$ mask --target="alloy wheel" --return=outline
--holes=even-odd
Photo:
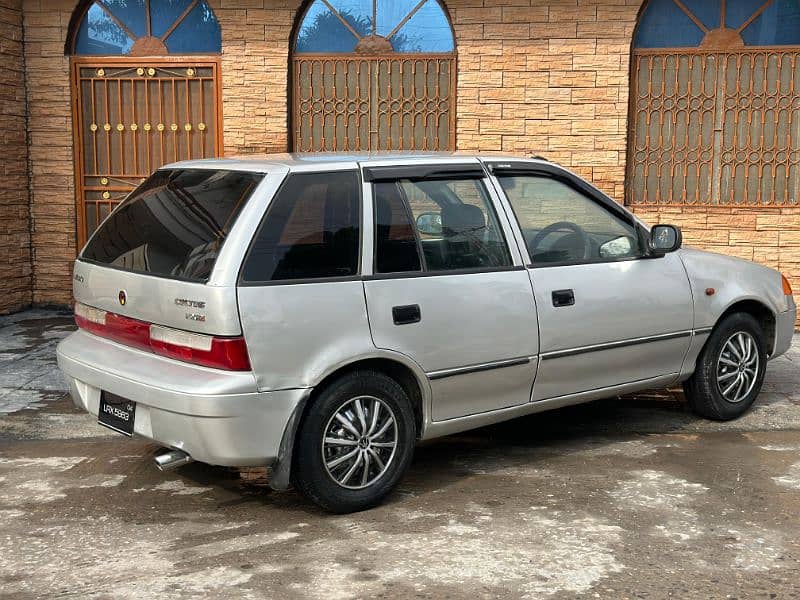
[[[382,400],[373,396],[358,396],[344,403],[333,415],[328,422],[323,432],[322,456],[327,474],[339,485],[348,489],[359,490],[369,487],[386,473],[395,457],[398,441],[398,430],[395,416],[391,408]]]
[[[721,351],[717,362],[716,375],[718,389],[725,400],[734,404],[739,403],[746,399],[755,387],[757,381],[760,363],[759,351],[756,341],[750,333],[744,331],[740,331],[733,334],[724,344]]]

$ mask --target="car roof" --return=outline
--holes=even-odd
[[[468,163],[481,161],[508,160],[525,160],[518,156],[506,155],[480,155],[473,153],[455,152],[362,152],[360,153],[293,153],[234,156],[222,158],[191,160],[165,165],[163,169],[214,169],[266,173],[274,171],[297,171],[331,170],[351,168],[357,165],[382,165],[424,163]]]

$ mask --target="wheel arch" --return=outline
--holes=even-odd
[[[269,479],[269,486],[277,490],[286,490],[291,482],[292,463],[297,433],[304,419],[312,408],[315,400],[319,393],[334,381],[350,373],[361,370],[371,370],[386,374],[400,385],[410,399],[414,415],[417,439],[421,438],[429,420],[431,391],[428,379],[421,367],[403,355],[396,356],[390,353],[355,358],[350,361],[332,368],[322,376],[308,392],[287,424],[281,443],[278,459],[272,468]]]
[[[370,370],[385,374],[397,382],[403,389],[411,402],[412,408],[414,413],[417,439],[420,437],[424,428],[427,411],[425,407],[429,396],[424,390],[430,386],[423,384],[418,373],[407,364],[396,359],[383,356],[361,358],[340,366],[323,377],[314,387],[303,411],[304,415],[312,406],[314,397],[334,381],[347,374],[361,370]]]
[[[769,308],[766,304],[755,298],[748,298],[746,299],[740,299],[731,303],[720,315],[714,324],[714,328],[718,327],[721,322],[730,315],[737,313],[749,314],[758,322],[764,332],[767,351],[768,356],[772,354],[774,350],[776,338],[776,316],[773,310]]]

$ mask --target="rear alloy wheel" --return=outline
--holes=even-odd
[[[696,372],[684,384],[684,390],[692,409],[700,415],[715,420],[732,420],[744,414],[752,405],[760,392],[763,383],[767,358],[763,330],[757,321],[750,314],[736,313],[727,317],[714,329],[697,361]]]
[[[313,401],[301,425],[296,439],[292,472],[295,486],[312,501],[329,511],[339,513],[354,512],[375,506],[392,490],[410,465],[416,437],[413,413],[407,395],[398,383],[382,373],[370,371],[358,371],[346,375],[325,387]]]
[[[365,489],[377,481],[389,470],[395,457],[398,443],[398,430],[395,416],[391,408],[381,400],[373,396],[359,396],[347,402],[331,417],[325,430],[322,447],[323,461],[328,475],[341,486],[350,489]]]

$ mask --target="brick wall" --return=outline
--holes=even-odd
[[[16,310],[31,304],[31,267],[30,252],[26,125],[22,15],[22,0],[0,0],[0,136],[2,151],[0,174],[3,180],[0,186],[0,289],[0,314]]]
[[[223,83],[224,141],[226,154],[236,154],[275,152],[286,152],[288,148],[288,88],[287,84],[289,39],[300,2],[296,0],[209,0],[209,4],[213,7],[221,26],[223,41],[222,70]]]
[[[762,208],[684,207],[635,207],[635,213],[650,224],[665,223],[681,226],[684,237],[684,243],[692,246],[757,262],[780,270],[792,282],[796,295],[800,289],[800,208],[786,208],[782,209]]]
[[[454,24],[458,53],[457,145],[460,150],[540,154],[569,167],[621,202],[624,196],[630,43],[642,0],[448,0],[447,5]],[[67,303],[71,295],[70,265],[76,253],[69,59],[62,54],[67,28],[76,0],[23,0],[25,9],[27,77],[30,99],[30,155],[35,281],[32,300],[39,303]],[[210,0],[222,27],[224,148],[227,154],[286,151],[288,144],[287,75],[290,37],[300,0]],[[641,208],[636,211],[649,221],[674,221],[685,227],[687,243],[748,258],[786,270],[800,290],[800,213],[787,210]]]
[[[28,90],[30,175],[32,236],[34,273],[33,302],[37,304],[68,304],[71,299],[71,266],[76,254],[76,240],[73,143],[69,60],[64,55],[64,45],[74,0],[23,0],[24,12],[26,72]]]
[[[458,149],[511,152],[525,155],[540,154],[571,168],[617,199],[623,199],[629,76],[629,50],[640,1],[622,0],[557,0],[546,2],[523,0],[453,0],[448,3],[457,36],[459,67],[458,105]]]

